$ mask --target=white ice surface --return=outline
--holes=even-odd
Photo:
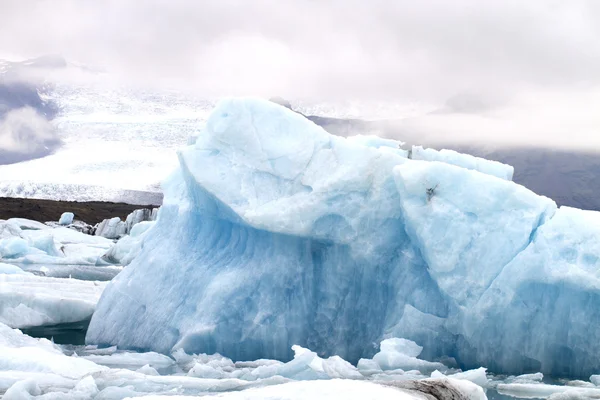
[[[71,279],[49,278],[30,275],[16,274],[8,275],[0,274],[0,322],[14,328],[21,328],[83,321],[90,318],[94,310],[106,283]]]

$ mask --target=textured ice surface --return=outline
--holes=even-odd
[[[600,370],[600,363],[592,358],[600,341],[589,339],[600,301],[595,274],[599,260],[597,214],[567,209],[556,210],[555,203],[509,181],[510,167],[468,161],[450,152],[433,161],[413,160],[387,142],[370,139],[350,140],[331,136],[301,116],[277,105],[253,99],[230,99],[218,104],[195,144],[180,151],[178,168],[165,184],[165,199],[158,222],[143,240],[143,252],[107,286],[91,322],[87,342],[168,353],[179,348],[195,353],[220,353],[235,360],[266,358],[291,360],[293,343],[311,349],[322,358],[337,354],[352,362],[375,355],[380,340],[401,336],[423,345],[422,359],[434,362],[442,356],[452,356],[463,370],[485,366],[494,371],[514,374],[535,371],[587,376]],[[376,362],[360,366],[376,373]]]
[[[50,278],[36,276],[29,274],[25,275],[21,274],[0,274],[0,322],[14,328],[21,328],[84,321],[90,318],[106,283],[70,279]]]

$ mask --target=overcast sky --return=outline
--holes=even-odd
[[[551,127],[562,135],[577,121],[576,143],[584,143],[586,135],[600,136],[600,6],[598,0],[388,0],[196,0],[71,0],[1,0],[0,5],[0,56],[27,57],[50,53],[60,53],[69,60],[104,67],[123,80],[150,85],[176,85],[212,95],[247,94],[328,100],[355,98],[364,100],[413,101],[441,104],[456,95],[473,94],[484,107],[476,112],[487,112],[486,107],[500,108],[501,125],[478,124],[477,119],[457,123],[460,128],[473,132],[483,129],[496,130],[520,138],[527,129],[533,141],[541,141]]]

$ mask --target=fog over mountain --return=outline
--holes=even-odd
[[[62,54],[69,60],[102,67],[124,82],[146,87],[163,86],[184,88],[209,97],[245,94],[325,101],[345,101],[353,99],[415,104],[424,109],[441,110],[433,116],[414,121],[414,128],[462,142],[482,141],[506,145],[528,145],[595,150],[599,147],[600,66],[600,4],[592,0],[483,2],[475,0],[373,1],[343,0],[282,2],[271,0],[252,2],[229,0],[216,2],[104,0],[98,2],[9,0],[0,16],[0,47],[6,56],[35,57],[44,54]]]

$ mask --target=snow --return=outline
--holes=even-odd
[[[14,274],[8,275],[0,274],[0,322],[14,328],[21,328],[84,321],[89,319],[94,311],[95,307],[106,284],[98,282],[42,277],[26,274]]]
[[[256,99],[227,99],[218,104],[195,143],[179,152],[179,167],[164,184],[165,198],[158,221],[144,238],[141,253],[109,284],[97,307],[85,340],[90,343],[156,351],[167,354],[178,348],[190,353],[219,353],[235,361],[264,358],[286,361],[293,359],[292,344],[311,349],[323,359],[337,354],[352,363],[373,357],[381,340],[397,337],[420,343],[424,348],[418,360],[402,351],[381,351],[379,367],[401,369],[396,375],[412,376],[410,369],[439,370],[442,357],[449,357],[466,369],[484,366],[495,372],[518,374],[532,370],[588,377],[597,367],[592,355],[600,353],[599,342],[586,336],[600,301],[600,287],[594,274],[600,257],[599,240],[600,214],[567,209],[510,181],[506,166],[482,162],[466,163],[462,157],[448,152],[432,161],[410,159],[386,140],[336,138],[287,108]],[[374,363],[362,363],[359,369],[380,376]],[[557,310],[567,323],[555,324]]]
[[[58,222],[60,226],[61,225],[69,225],[73,223],[74,215],[72,212],[64,212],[61,216]]]

